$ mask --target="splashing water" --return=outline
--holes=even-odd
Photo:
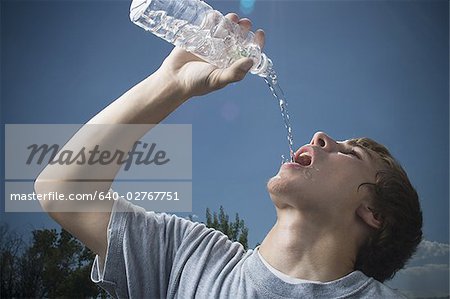
[[[281,113],[287,133],[287,137],[289,149],[289,153],[290,159],[286,159],[284,155],[281,156],[282,160],[282,164],[288,162],[294,162],[293,137],[289,114],[287,109],[287,105],[288,105],[283,92],[279,85],[277,75],[275,71],[271,69],[268,77],[265,77],[264,79],[268,85],[274,97],[278,100]]]

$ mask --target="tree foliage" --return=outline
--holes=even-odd
[[[90,270],[95,255],[69,233],[63,229],[59,232],[54,229],[47,229],[33,230],[30,244],[26,245],[18,235],[10,231],[6,225],[0,225],[0,232],[0,292],[1,298],[38,298],[45,297],[49,298],[62,297],[105,297],[106,293],[90,281]]]
[[[228,214],[224,210],[223,206],[220,206],[218,213],[214,212],[211,215],[211,211],[208,207],[206,210],[206,226],[220,231],[229,237],[230,241],[236,241],[242,244],[246,250],[248,248],[248,229],[245,225],[244,219],[240,219],[238,212],[235,215],[235,221],[230,221]]]

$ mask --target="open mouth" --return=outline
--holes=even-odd
[[[313,157],[312,152],[310,148],[302,147],[295,155],[295,163],[299,164],[302,166],[306,167],[311,165],[313,161]]]

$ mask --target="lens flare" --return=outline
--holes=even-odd
[[[252,12],[254,8],[255,0],[240,0],[240,8],[241,12],[247,15],[251,13]]]

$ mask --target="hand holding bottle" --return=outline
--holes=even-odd
[[[213,91],[224,87],[230,83],[242,80],[253,65],[253,60],[249,58],[242,58],[234,62],[231,66],[221,69],[176,46],[165,60],[158,71],[162,75],[169,80],[173,80],[173,83],[180,88],[180,92],[187,98],[203,95]],[[239,25],[244,32],[251,31],[251,21],[245,18],[239,19],[237,14],[231,13],[224,16],[229,20]],[[255,31],[255,41],[262,49],[264,45],[265,36],[262,30]]]

